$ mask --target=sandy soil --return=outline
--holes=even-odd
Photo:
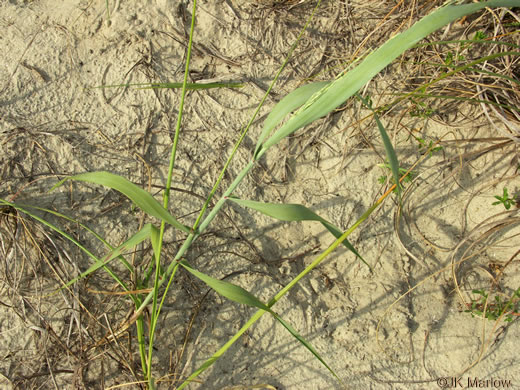
[[[417,139],[442,140],[442,147],[414,168],[414,182],[407,184],[401,209],[392,196],[350,238],[374,269],[373,273],[346,250],[338,250],[274,308],[310,342],[350,389],[434,389],[455,377],[468,389],[482,380],[483,387],[505,387],[495,380],[509,380],[512,388],[520,388],[519,322],[488,321],[465,312],[475,289],[494,290],[490,296],[510,296],[520,283],[518,248],[520,228],[518,209],[492,205],[504,187],[518,192],[518,118],[509,114],[509,126],[488,108],[450,100],[436,101],[432,115],[411,115],[419,108],[407,99],[381,116],[406,169],[423,157]],[[49,194],[48,190],[63,176],[98,169],[120,174],[159,196],[164,185],[180,96],[178,90],[96,87],[109,84],[182,81],[191,6],[174,0],[109,0],[110,21],[103,0],[4,0],[0,5],[0,171],[0,198],[61,211],[86,225],[117,246],[147,221],[122,195],[98,186],[71,184]],[[125,384],[132,389],[140,371],[136,340],[131,329],[115,343],[98,343],[132,312],[128,298],[100,293],[118,290],[112,279],[102,272],[75,285],[72,293],[50,294],[56,287],[87,269],[90,260],[72,244],[29,217],[2,208],[2,248],[0,388],[41,389],[104,388]],[[192,223],[238,137],[270,83],[314,5],[311,1],[228,1],[200,3],[190,77],[193,82],[214,80],[244,83],[243,88],[188,93],[170,210],[187,224]],[[345,230],[389,187],[377,179],[384,175],[384,150],[373,118],[352,99],[333,114],[318,121],[269,152],[238,189],[236,196],[263,201],[303,204]],[[191,263],[208,274],[238,284],[267,301],[334,240],[319,223],[282,223],[230,204],[188,254]],[[249,160],[266,114],[283,96],[310,77],[329,79],[358,52],[376,47],[395,31],[430,11],[435,4],[403,5],[391,17],[384,19],[396,4],[392,2],[324,2],[224,179],[224,187]],[[189,375],[236,332],[254,310],[226,301],[186,274],[180,274],[172,289],[158,328],[154,366],[161,388],[175,388],[177,377]],[[270,317],[265,316],[190,389],[335,389],[341,387],[330,373]],[[434,61],[432,53],[414,51],[383,71],[366,89],[378,107],[423,78],[412,60]],[[461,39],[494,22],[490,14],[456,23],[438,34],[437,39]],[[101,244],[77,224],[42,213],[100,256],[105,252]],[[183,238],[170,231],[166,233],[165,258],[174,255]],[[146,244],[135,256],[137,263],[151,254]],[[447,80],[445,86],[464,88]]]

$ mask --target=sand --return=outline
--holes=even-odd
[[[373,268],[373,272],[344,248],[336,250],[273,308],[310,343],[342,380],[346,389],[433,389],[443,387],[520,388],[517,314],[511,322],[491,321],[465,312],[477,288],[506,299],[519,287],[518,236],[520,229],[518,209],[492,205],[505,186],[512,195],[518,190],[518,119],[509,115],[509,126],[488,107],[442,99],[431,116],[408,101],[380,115],[405,169],[421,159],[403,193],[402,208],[394,194],[348,238]],[[100,186],[76,183],[48,192],[65,175],[104,170],[121,175],[160,197],[166,181],[170,149],[179,107],[179,90],[97,87],[105,85],[182,81],[192,6],[171,0],[110,0],[108,17],[105,1],[8,0],[0,3],[0,124],[1,198],[60,211],[83,223],[116,246],[136,232],[143,222],[158,222],[146,217],[123,196]],[[133,313],[129,298],[106,293],[121,290],[105,272],[77,283],[70,292],[49,293],[88,268],[92,261],[77,247],[28,216],[3,207],[1,227],[2,248],[0,388],[62,389],[139,388],[140,363],[133,327],[115,342],[103,343],[103,338]],[[242,89],[223,88],[187,93],[169,211],[191,225],[234,145],[315,4],[309,1],[271,2],[200,2],[189,77],[191,82],[220,81],[245,84]],[[240,198],[305,205],[343,230],[349,227],[389,188],[389,172],[382,167],[385,152],[372,116],[353,99],[333,114],[319,120],[269,151],[234,193]],[[266,302],[335,240],[318,222],[281,222],[230,203],[192,247],[186,258],[199,270],[247,289]],[[264,118],[277,101],[312,76],[329,80],[356,51],[378,47],[400,26],[429,12],[430,7],[406,8],[382,23],[395,3],[324,2],[225,175],[222,188],[226,188],[252,155]],[[221,298],[186,272],[180,272],[168,295],[155,338],[154,372],[161,388],[174,388],[235,334],[255,310]],[[343,386],[273,318],[265,315],[215,364],[188,387],[195,389],[337,389]],[[375,78],[365,90],[379,107],[418,78],[405,55]],[[102,244],[78,225],[45,213],[38,213],[70,233],[99,257],[107,253]],[[458,22],[438,33],[437,39],[470,37],[472,23],[492,23],[489,19]],[[164,260],[172,259],[184,236],[170,229],[165,235]],[[416,138],[435,141],[442,138],[442,150],[425,154]],[[132,258],[136,265],[150,259],[150,244],[144,244]],[[122,265],[113,265],[124,276]]]

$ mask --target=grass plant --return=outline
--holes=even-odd
[[[231,339],[176,388],[181,389],[187,386],[215,362],[257,321],[267,312],[279,323],[327,369],[341,385],[341,379],[314,347],[274,310],[274,305],[339,246],[344,245],[369,267],[370,265],[347,239],[395,190],[401,200],[401,182],[411,179],[410,172],[402,169],[387,132],[370,100],[357,92],[376,75],[402,54],[433,32],[458,19],[488,7],[518,7],[518,0],[492,0],[469,4],[450,3],[436,10],[406,30],[391,38],[350,70],[342,71],[331,81],[309,83],[291,92],[274,107],[266,119],[250,159],[210,209],[210,204],[216,195],[229,165],[249,130],[266,98],[286,65],[291,53],[280,69],[255,113],[243,131],[193,223],[186,225],[169,212],[173,172],[177,162],[177,149],[181,139],[183,114],[187,89],[200,87],[188,83],[188,78],[198,1],[194,0],[183,83],[171,84],[152,83],[138,86],[146,88],[181,88],[179,112],[170,154],[168,174],[161,203],[149,193],[126,179],[108,172],[88,172],[64,178],[52,188],[58,188],[68,181],[84,182],[107,187],[119,192],[128,198],[152,220],[160,222],[147,223],[120,246],[112,247],[107,239],[89,231],[108,248],[103,257],[96,256],[63,229],[38,215],[38,207],[0,200],[2,205],[27,214],[70,241],[93,260],[92,265],[77,277],[64,283],[59,289],[70,288],[80,280],[101,269],[117,282],[134,305],[134,309],[123,328],[135,325],[138,338],[142,377],[149,389],[154,389],[158,378],[152,365],[156,332],[165,300],[172,285],[181,271],[189,273],[229,300],[256,308],[256,312]],[[376,121],[389,163],[383,166],[392,173],[391,187],[378,199],[345,232],[303,205],[266,203],[235,197],[236,189],[261,158],[284,139],[316,120],[329,114],[353,96],[357,96],[372,113]],[[243,288],[204,273],[192,266],[188,260],[190,247],[205,231],[224,206],[229,203],[263,214],[281,221],[317,221],[334,236],[334,241],[298,275],[266,303]],[[123,255],[145,241],[149,241],[153,249],[153,258],[144,274],[138,275],[135,267]],[[440,79],[472,67],[485,60],[491,59],[493,55],[462,65],[458,64],[465,59],[463,54],[452,54],[444,58],[445,72]],[[184,240],[173,259],[164,258],[163,248],[166,229],[175,229],[176,234]],[[508,302],[498,301],[487,314],[500,312],[500,316],[517,310],[517,293]],[[407,94],[424,110],[428,110],[419,99],[434,96],[422,90]],[[416,138],[425,154],[440,150],[431,143],[427,144],[422,138]],[[461,43],[461,51],[468,50],[472,45],[486,38],[481,34],[472,41]],[[117,258],[128,272],[124,274],[114,270],[113,263]],[[137,290],[133,290],[128,281],[132,277],[137,277]],[[471,309],[474,314],[483,305],[479,299]],[[236,84],[219,84],[204,87],[236,87]],[[293,49],[309,24],[311,16],[295,43]],[[149,310],[149,322],[145,320],[144,311]],[[64,215],[53,212],[58,217],[68,219]],[[505,191],[506,203],[511,199]],[[508,55],[520,53],[511,50]]]
[[[517,204],[518,200],[518,195],[511,197],[510,196],[506,187],[504,187],[502,196],[496,195],[495,198],[498,201],[493,202],[492,205],[498,205],[502,204],[506,210],[509,210],[513,205]]]

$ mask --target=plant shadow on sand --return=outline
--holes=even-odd
[[[519,155],[518,9],[495,8],[456,20],[392,62],[359,93],[371,108],[354,97],[321,119],[285,138],[257,162],[232,195],[264,202],[303,204],[344,232],[395,183],[375,117],[384,125],[403,168],[414,170],[399,197],[393,193],[348,239],[374,270],[370,269],[346,248],[338,248],[272,308],[304,337],[349,388],[393,386],[422,389],[442,377],[499,378],[519,382],[517,348],[518,237],[520,222],[514,196],[518,190]],[[74,221],[41,210],[27,209],[64,231],[101,259],[108,248],[84,228],[91,228],[113,246],[121,245],[148,222],[155,222],[118,191],[97,185],[69,181],[53,193],[47,191],[65,176],[97,171],[116,173],[159,198],[169,175],[169,156],[179,110],[180,90],[97,86],[182,81],[191,20],[191,8],[162,0],[146,5],[133,1],[108,1],[109,21],[105,1],[61,8],[44,1],[2,3],[0,25],[6,33],[0,85],[1,199],[64,213]],[[148,274],[149,285],[140,283],[153,263],[154,246],[147,240],[121,254],[137,272],[130,273],[123,263],[112,259],[109,266],[129,284],[126,292],[102,268],[57,293],[57,289],[87,270],[94,261],[63,236],[6,203],[0,205],[1,332],[5,340],[0,367],[0,385],[9,388],[147,388],[138,341],[148,344],[152,305],[143,312],[144,339],[140,340],[134,322],[125,328],[137,308],[128,295],[147,296],[156,274]],[[188,91],[168,210],[183,224],[192,225],[246,122],[261,99],[317,2],[308,1],[254,1],[199,5],[188,82],[240,82],[244,87]],[[310,264],[334,239],[318,221],[284,222],[228,201],[209,227],[193,243],[184,257],[195,270],[242,287],[266,303]],[[324,1],[225,174],[209,210],[252,157],[266,116],[285,95],[311,80],[329,80],[443,3],[367,5],[363,2]],[[156,327],[151,366],[157,388],[176,388],[244,325],[257,310],[222,298],[195,275],[180,268],[165,299]],[[332,374],[270,314],[251,327],[214,365],[188,387],[203,389],[332,389],[341,387]],[[185,234],[172,228],[164,232],[161,258],[165,269],[183,245]],[[498,197],[512,200],[508,209]]]

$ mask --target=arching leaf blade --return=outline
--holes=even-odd
[[[156,227],[151,224],[145,224],[143,228],[136,233],[122,244],[115,248],[107,254],[104,258],[100,259],[96,259],[96,262],[85,271],[75,278],[68,282],[60,288],[66,288],[101,268],[107,265],[110,261],[119,256],[124,252],[131,250],[139,244],[149,238],[151,239],[152,231],[158,231]]]
[[[64,216],[51,210],[47,210],[43,208],[26,205],[20,205],[3,200],[5,199],[0,199],[0,204],[11,206],[38,221],[71,242],[83,252],[97,263],[101,262],[101,260],[91,252],[72,236],[50,222],[34,213],[28,210],[28,208],[34,208],[42,211],[46,211],[62,217]],[[112,270],[105,266],[103,266],[108,274],[127,292],[128,288],[125,282],[115,274]],[[129,264],[123,259],[124,264],[128,266]]]
[[[93,183],[108,187],[120,192],[126,196],[146,213],[150,215],[165,221],[178,229],[187,233],[192,232],[189,228],[181,224],[167,211],[163,207],[151,194],[128,180],[118,175],[103,171],[93,172],[80,174],[68,177],[62,180],[52,187],[51,191],[57,187],[62,185],[66,180],[73,180]]]
[[[370,54],[358,65],[351,70],[341,75],[310,98],[311,104],[306,104],[285,124],[263,143],[262,147],[254,154],[258,159],[268,149],[290,134],[317,119],[323,117],[342,104],[400,55],[431,33],[452,22],[466,15],[473,13],[486,7],[511,7],[518,6],[518,0],[489,0],[491,1],[469,4],[444,6],[423,18],[408,29],[396,35]]]
[[[327,85],[331,81],[324,81],[320,82],[314,82],[298,87],[279,101],[271,111],[265,120],[263,128],[255,149],[255,160],[257,152],[261,149],[264,140],[277,125],[291,112],[302,106],[306,102],[310,99],[310,97]]]
[[[240,205],[253,209],[271,217],[284,221],[319,221],[335,238],[339,238],[343,233],[340,229],[335,226],[303,205],[295,204],[278,204],[239,199],[234,197],[228,199]],[[373,269],[363,258],[349,241],[345,239],[342,244],[352,252],[371,269]]]
[[[235,302],[248,305],[268,312],[288,330],[291,334],[294,337],[318,359],[341,383],[341,381],[336,374],[307,340],[306,340],[289,324],[252,294],[240,287],[232,284],[228,282],[216,279],[192,268],[185,260],[180,261],[180,265],[192,274],[201,280],[218,293],[223,296]],[[210,365],[214,362],[213,358],[211,358],[204,364]]]
[[[201,280],[218,293],[223,296],[235,302],[258,308],[267,311],[271,311],[269,307],[268,307],[252,294],[241,287],[228,282],[211,277],[191,267],[189,263],[184,260],[182,260],[178,263],[185,269],[196,277]]]

